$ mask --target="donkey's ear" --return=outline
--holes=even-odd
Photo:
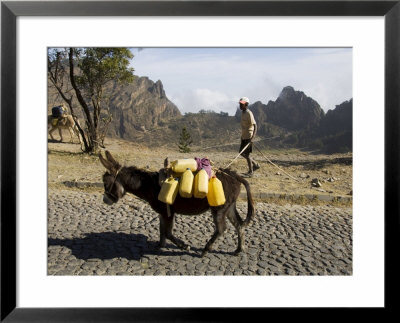
[[[111,162],[111,163],[114,167],[119,168],[120,164],[112,157],[111,153],[107,150],[105,152],[107,160]]]
[[[169,164],[168,158],[169,157],[165,158],[164,163],[164,168],[167,168]]]
[[[99,153],[99,157],[100,161],[105,168],[110,171],[112,170],[112,165],[108,160],[104,159],[101,153]]]

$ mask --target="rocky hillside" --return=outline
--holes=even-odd
[[[270,117],[268,121],[281,127],[291,130],[311,129],[312,128],[318,126],[321,120],[324,116],[324,112],[316,101],[304,94],[304,92],[299,91],[295,91],[293,87],[288,86],[283,89],[278,98],[275,102],[269,101],[266,108],[266,112]]]
[[[259,101],[256,102],[249,107],[256,119],[261,125],[266,122],[270,123],[290,131],[296,131],[318,127],[321,121],[324,117],[324,112],[316,101],[309,97],[303,92],[299,91],[295,91],[293,87],[287,85],[281,92],[276,101],[269,101],[267,105],[266,105]],[[240,111],[238,108],[237,115],[240,116]]]
[[[317,146],[321,146],[321,150],[328,153],[333,152],[341,152],[352,151],[352,113],[353,99],[344,102],[341,104],[336,106],[336,108],[327,112],[325,117],[322,119],[316,135],[317,141]]]
[[[158,126],[148,131],[136,134],[135,141],[139,142],[147,146],[162,146],[172,148],[176,148],[183,126],[187,129],[193,141],[191,148],[196,150],[214,147],[219,150],[232,149],[230,143],[239,145],[240,132],[238,123],[233,116],[212,112],[205,113],[189,113],[176,119],[171,119],[167,122],[163,122]]]
[[[352,111],[353,99],[343,102],[342,104],[338,105],[334,109],[327,112],[325,117],[321,120],[319,132],[321,136],[327,136],[332,135],[343,132],[352,132]]]
[[[110,84],[105,91],[106,104],[112,116],[112,121],[108,129],[108,136],[121,138],[130,140],[134,140],[138,133],[157,127],[162,123],[177,117],[182,117],[179,109],[167,98],[161,81],[154,82],[147,77],[140,77],[136,76],[132,84],[125,85],[121,85],[117,83]],[[48,106],[48,112],[50,113],[51,107],[62,103],[61,98],[53,88],[49,85]],[[74,101],[77,107],[76,112],[80,118],[84,118],[76,101]]]
[[[113,120],[109,129],[108,135],[114,137],[118,137],[126,139],[134,139],[137,131],[143,132],[157,127],[161,124],[173,118],[182,116],[179,110],[167,97],[161,81],[154,82],[146,77],[136,77],[134,83],[128,85],[122,86],[115,84],[108,89],[110,96],[110,101],[109,105]]]
[[[240,116],[241,112],[238,108],[235,116],[203,110],[198,113],[189,113],[182,116],[179,110],[167,97],[161,81],[154,82],[147,77],[136,77],[132,84],[126,85],[112,84],[106,90],[109,110],[113,118],[106,135],[115,138],[120,138],[137,142],[150,146],[174,146],[178,142],[180,133],[185,126],[193,138],[193,147],[201,148],[216,147],[223,150],[230,149],[236,149],[240,136]],[[253,113],[258,125],[258,136],[265,138],[278,138],[273,142],[268,140],[268,144],[280,147],[295,147],[302,148],[307,147],[323,150],[327,152],[348,151],[352,150],[352,100],[344,102],[325,114],[318,103],[303,92],[295,90],[292,86],[286,86],[281,92],[276,101],[269,101],[266,105],[259,101],[252,104],[248,107]],[[59,101],[53,88],[49,87],[49,108]]]

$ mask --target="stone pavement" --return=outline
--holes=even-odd
[[[101,194],[97,192],[90,193],[71,190],[49,190],[48,205],[48,275],[352,275],[352,209],[323,206],[278,205],[257,202],[255,218],[244,231],[246,249],[238,256],[233,255],[237,241],[235,231],[229,220],[224,236],[218,239],[213,246],[213,250],[204,257],[200,257],[201,251],[211,236],[214,228],[210,211],[198,216],[188,216],[176,215],[174,234],[191,246],[190,251],[181,250],[167,240],[167,247],[160,250],[156,248],[159,238],[159,223],[157,214],[144,202],[132,196],[126,196],[115,205],[109,206],[103,203]],[[241,199],[238,203],[239,214],[244,218],[247,211],[247,203]]]

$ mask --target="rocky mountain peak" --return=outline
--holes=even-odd
[[[164,90],[162,82],[159,80],[153,84],[148,90],[153,94],[159,97],[160,98],[164,98],[166,97],[165,90]]]
[[[136,132],[142,132],[157,127],[160,123],[167,122],[169,119],[181,116],[179,109],[167,98],[162,82],[159,80],[155,82],[145,76],[143,77],[136,77],[132,84],[117,87],[115,83],[110,100],[109,109],[113,116],[113,120],[109,128],[108,136],[119,137],[129,140],[135,138]]]
[[[291,86],[284,87],[276,101],[269,101],[265,109],[265,111],[268,117],[268,121],[281,127],[291,130],[309,129],[311,128],[318,127],[321,119],[325,114],[318,103],[303,92],[297,91]]]
[[[290,97],[291,97],[296,94],[296,92],[292,86],[287,86],[285,87],[284,87],[280,94],[278,98],[282,99],[286,99]]]

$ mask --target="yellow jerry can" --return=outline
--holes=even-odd
[[[172,162],[172,168],[173,172],[180,173],[182,173],[186,171],[188,167],[192,172],[195,172],[197,169],[197,164],[196,160],[192,158],[187,158],[189,159],[179,159],[175,161]]]
[[[207,199],[210,206],[219,206],[224,204],[226,200],[225,197],[223,188],[222,183],[217,177],[213,176],[209,181],[208,186],[208,190]]]
[[[53,120],[52,118],[52,124],[55,128],[56,127],[58,123],[58,119],[54,118]]]
[[[179,189],[179,185],[178,179],[176,179],[171,176],[171,177],[165,180],[162,185],[161,188],[158,198],[161,201],[168,204],[173,204],[174,202]]]
[[[193,194],[193,186],[194,176],[190,168],[187,168],[187,169],[182,175],[180,180],[179,191],[180,196],[186,198],[191,198]]]
[[[204,198],[207,196],[208,190],[208,182],[209,180],[207,172],[203,169],[201,169],[196,175],[194,179],[194,197],[199,198]]]

